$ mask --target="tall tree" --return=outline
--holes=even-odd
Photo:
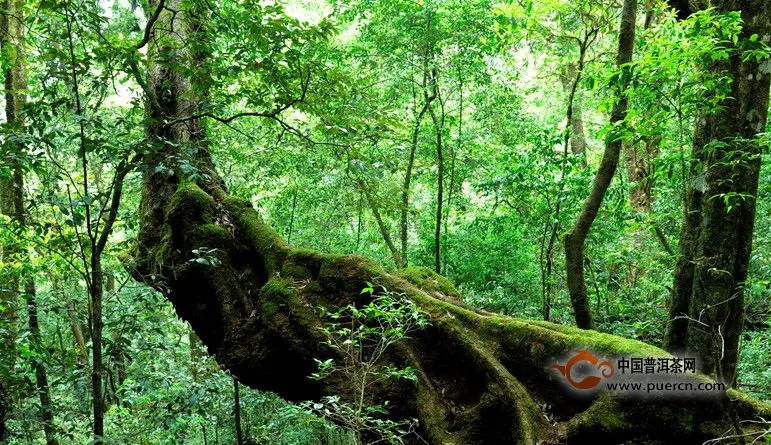
[[[562,195],[567,178],[569,149],[574,154],[581,154],[582,163],[586,163],[585,152],[585,135],[583,131],[583,123],[580,116],[580,107],[577,101],[578,86],[582,78],[586,62],[587,53],[590,47],[596,40],[600,30],[594,26],[584,29],[580,38],[576,38],[579,52],[577,63],[574,67],[573,62],[568,62],[566,73],[570,76],[561,76],[563,88],[567,95],[566,118],[566,125],[563,137],[563,143],[558,187],[556,193],[554,206],[548,205],[549,209],[542,234],[539,258],[541,265],[542,315],[544,320],[550,320],[552,304],[554,255],[559,234],[563,230],[560,223],[562,204]]]
[[[421,125],[426,114],[429,108],[436,97],[434,85],[437,80],[433,77],[429,68],[431,62],[433,59],[432,48],[429,44],[425,45],[422,67],[422,94],[414,94],[422,98],[422,104],[415,117],[415,121],[411,135],[407,165],[404,178],[401,197],[400,220],[400,239],[401,267],[406,267],[408,264],[408,248],[409,216],[411,184],[416,153],[418,146]]]
[[[767,0],[713,1],[717,13],[741,12],[742,28],[727,59],[709,61],[705,67],[710,72],[731,76],[730,91],[721,102],[717,111],[706,113],[697,120],[694,135],[693,150],[692,179],[686,191],[686,205],[669,311],[670,319],[665,340],[666,347],[673,351],[685,349],[701,354],[703,372],[716,374],[726,383],[735,383],[739,340],[742,331],[744,306],[744,286],[750,261],[762,148],[768,142],[758,136],[765,130],[768,113],[771,69],[767,54],[758,53],[756,42],[768,42],[771,37],[771,3]]]
[[[0,13],[0,45],[5,65],[3,69],[6,119],[4,131],[8,134],[20,135],[23,124],[22,110],[26,85],[26,75],[23,64],[24,54],[23,25],[20,16],[20,2],[13,0],[3,0]],[[0,359],[0,387],[10,383],[17,357],[15,343],[19,328],[18,324],[20,279],[17,272],[9,268],[3,268],[0,272],[0,307],[0,330],[2,334],[0,344],[5,352]],[[23,145],[18,142],[21,137],[5,139],[0,165],[3,169],[0,173],[0,214],[8,217],[17,229],[23,225]],[[22,250],[19,243],[9,238],[8,242],[0,247],[0,258],[9,264],[17,263]],[[10,388],[6,388],[0,395],[10,396]],[[0,418],[0,423],[4,424],[4,418]],[[7,407],[12,404],[6,402]]]
[[[99,176],[93,172],[104,167],[104,161],[109,158],[94,156],[106,148],[98,144],[106,141],[91,132],[101,127],[90,124],[98,119],[94,117],[104,102],[100,100],[92,102],[93,108],[88,106],[88,92],[83,90],[83,79],[93,74],[91,65],[96,60],[87,52],[83,53],[77,41],[83,26],[100,27],[101,23],[87,23],[79,19],[79,10],[73,9],[73,4],[66,2],[60,6],[64,21],[64,53],[71,108],[76,122],[76,133],[74,138],[77,142],[76,163],[79,172],[78,183],[72,182],[72,186],[78,188],[76,197],[68,192],[69,208],[83,211],[82,222],[72,220],[80,265],[78,271],[85,282],[89,301],[89,324],[92,350],[91,365],[91,382],[94,444],[102,444],[104,439],[104,418],[105,412],[104,385],[103,334],[104,327],[103,310],[106,283],[110,281],[105,275],[103,265],[104,255],[117,220],[126,177],[137,164],[142,154],[133,154],[132,148],[122,151],[114,159],[114,169],[112,179],[106,184],[103,195],[99,191]],[[149,14],[148,26],[152,26],[155,19]],[[142,47],[145,43],[139,43],[131,52]]]
[[[439,105],[439,112],[435,110],[433,103],[429,103],[428,109],[431,117],[434,128],[436,149],[437,175],[437,184],[434,235],[434,269],[436,273],[441,273],[442,257],[442,247],[441,242],[443,209],[444,199],[444,179],[445,171],[444,150],[443,135],[446,119],[444,102],[438,90],[436,68],[432,72],[434,90],[432,93]]]
[[[635,33],[637,0],[624,0],[619,35],[617,58],[617,66],[621,74],[615,86],[617,100],[612,109],[611,118],[612,129],[606,138],[605,150],[590,192],[574,225],[566,234],[564,240],[566,260],[567,283],[574,312],[577,326],[584,329],[593,329],[593,322],[587,294],[587,288],[584,275],[584,251],[586,239],[593,223],[597,216],[607,190],[610,185],[618,165],[623,138],[625,137],[624,125],[628,104],[626,92],[629,82],[629,72],[626,66],[632,59]]]
[[[9,179],[0,181],[0,213],[9,216],[16,225],[15,230],[23,231],[28,222],[24,192],[25,181],[23,161],[26,150],[24,143],[25,111],[27,88],[25,36],[24,27],[24,11],[20,0],[4,0],[0,20],[0,42],[4,58],[7,64],[4,70],[5,84],[5,109],[6,121],[4,130],[15,137],[9,138],[6,149],[11,173]],[[14,270],[11,276],[5,280],[6,289],[0,289],[0,303],[6,306],[3,310],[3,321],[10,324],[1,326],[12,336],[17,328],[18,299],[20,287],[23,283],[24,290],[23,295],[27,302],[28,327],[33,348],[40,351],[42,343],[38,313],[38,307],[34,276],[27,274],[22,281]],[[37,359],[32,364],[35,374],[35,388],[40,401],[41,409],[40,414],[47,444],[54,445],[58,443],[54,434],[53,409],[46,367],[43,359]],[[16,241],[2,248],[3,260],[9,262],[25,262],[22,242]],[[4,366],[11,366],[16,354],[10,353],[4,361]],[[16,350],[12,342],[11,345],[3,344],[7,351]],[[2,369],[0,376],[7,376],[8,369]]]

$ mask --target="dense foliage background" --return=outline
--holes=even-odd
[[[268,222],[293,245],[325,251],[368,255],[391,267],[416,265],[438,270],[458,285],[470,305],[510,315],[574,324],[565,281],[562,236],[579,212],[601,156],[619,74],[614,61],[620,5],[617,1],[559,0],[508,2],[446,0],[208,1],[213,64],[207,73],[209,146],[231,193],[249,199]],[[9,218],[0,219],[1,244],[23,246],[16,255],[3,256],[0,286],[17,277],[35,276],[36,292],[0,308],[16,318],[1,328],[17,339],[1,353],[18,357],[2,378],[12,399],[9,444],[44,443],[34,365],[43,365],[48,372],[54,430],[61,443],[88,443],[91,439],[91,336],[94,316],[87,286],[91,235],[110,205],[116,178],[128,159],[144,150],[141,51],[133,51],[142,38],[150,7],[142,2],[70,0],[63,2],[24,2],[28,88],[24,132],[3,131],[0,176],[10,177],[14,165],[24,165],[28,216],[23,229]],[[680,22],[658,1],[640,4],[623,159],[587,243],[587,278],[597,329],[661,345],[667,320],[666,310],[682,219],[684,183],[689,180],[693,119],[716,103],[705,91],[723,88],[726,80],[698,69],[704,59],[727,57],[726,44],[741,25],[736,18],[705,11]],[[136,237],[142,171],[127,172],[117,218],[104,254],[105,286],[103,335],[106,438],[109,443],[234,443],[234,380],[209,357],[189,328],[160,294],[135,282],[123,269]],[[762,170],[737,387],[763,399],[771,400],[771,235],[771,166]],[[344,443],[349,437],[303,408],[285,403],[275,396],[240,387],[242,436],[255,443],[288,444]],[[29,300],[37,305],[40,334],[27,327]],[[19,58],[5,45],[1,56],[4,68]]]

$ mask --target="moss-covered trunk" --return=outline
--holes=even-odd
[[[676,433],[694,440],[717,436],[720,423],[731,424],[719,400],[638,402],[605,398],[589,401],[567,397],[546,367],[550,359],[580,347],[604,354],[664,355],[663,351],[644,344],[604,334],[540,322],[523,321],[473,310],[454,301],[459,296],[438,276],[426,269],[408,269],[402,273],[392,273],[361,256],[332,255],[292,248],[264,223],[248,202],[225,194],[213,196],[194,183],[182,182],[167,202],[162,242],[147,249],[137,265],[138,276],[149,280],[173,302],[179,315],[190,322],[211,353],[243,383],[256,388],[273,391],[290,400],[314,399],[328,393],[348,395],[352,390],[344,380],[325,385],[307,378],[315,369],[313,358],[332,358],[333,352],[325,348],[319,328],[324,322],[316,307],[334,308],[367,302],[359,293],[369,280],[407,295],[427,311],[433,324],[400,346],[387,358],[388,363],[413,366],[418,371],[419,381],[380,388],[374,399],[392,401],[396,418],[418,417],[423,435],[430,443],[534,443],[541,434],[567,437],[577,443],[583,435],[601,433],[610,438],[666,438]],[[769,414],[769,407],[752,406],[741,399],[735,406],[742,419],[754,417],[758,408]],[[193,249],[215,249],[216,266],[197,261]],[[557,419],[557,428],[546,422],[543,411]]]
[[[702,355],[702,371],[716,375],[729,384],[735,381],[744,308],[743,287],[747,276],[751,251],[762,149],[767,143],[759,136],[765,131],[769,106],[769,80],[771,76],[771,60],[759,60],[746,51],[753,48],[753,39],[767,44],[771,39],[771,0],[746,0],[735,2],[713,2],[718,12],[741,11],[743,29],[729,59],[715,61],[709,68],[713,73],[731,76],[730,90],[720,102],[720,109],[698,118],[694,135],[694,162],[691,181],[686,192],[686,216],[680,243],[680,255],[676,269],[670,308],[672,323],[667,332],[667,349],[676,350],[685,347]]]
[[[275,392],[289,400],[316,399],[327,393],[349,398],[354,388],[346,379],[318,382],[307,377],[316,370],[314,359],[333,358],[334,351],[325,347],[319,305],[331,310],[350,304],[365,304],[370,297],[360,294],[368,281],[405,294],[427,312],[431,324],[381,358],[384,364],[415,367],[419,380],[372,387],[374,401],[390,400],[392,419],[419,418],[419,434],[430,444],[532,444],[540,439],[581,443],[587,436],[597,441],[647,439],[664,442],[680,436],[690,443],[720,434],[731,426],[722,408],[729,406],[741,419],[771,414],[771,409],[732,391],[727,398],[695,401],[652,400],[648,402],[600,397],[579,400],[568,396],[554,379],[554,371],[546,368],[550,360],[580,347],[604,354],[664,355],[663,351],[644,344],[604,334],[542,322],[518,320],[467,308],[448,281],[426,268],[411,268],[394,273],[361,256],[331,255],[292,247],[260,219],[250,202],[228,194],[210,162],[201,124],[191,117],[198,108],[190,81],[171,68],[175,63],[200,64],[200,54],[176,40],[185,37],[205,42],[202,16],[173,1],[167,6],[177,12],[172,20],[165,12],[156,29],[175,31],[151,40],[167,46],[150,51],[155,62],[150,70],[148,114],[154,118],[146,133],[158,151],[148,158],[141,208],[142,226],[133,274],[165,294],[183,319],[188,320],[210,353],[246,386]],[[204,180],[192,181],[181,174],[170,155],[182,156],[178,146],[192,147]],[[171,58],[159,61],[156,54]]]

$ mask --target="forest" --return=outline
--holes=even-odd
[[[362,445],[367,444],[771,444],[771,187],[769,103],[771,72],[771,0],[0,0],[0,67],[4,76],[0,121],[0,444]]]

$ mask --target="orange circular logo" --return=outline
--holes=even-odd
[[[569,384],[575,388],[584,390],[593,388],[599,384],[603,378],[610,379],[614,374],[614,368],[610,361],[604,361],[600,362],[600,359],[587,350],[577,350],[575,355],[568,360],[564,365],[558,364],[553,364],[548,367],[558,370],[562,376],[566,377]],[[594,366],[600,373],[601,377],[594,375],[589,375],[580,380],[574,380],[571,372],[572,368],[582,362],[587,362]]]

